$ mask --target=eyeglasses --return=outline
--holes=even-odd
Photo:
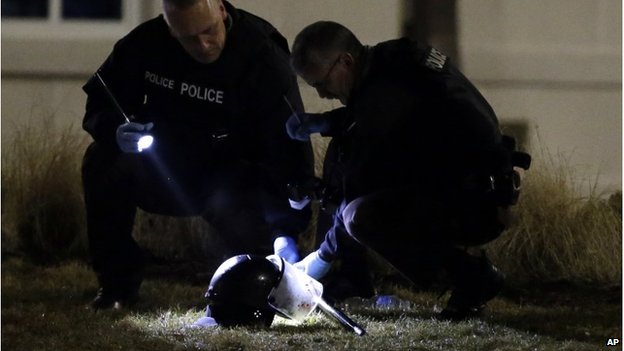
[[[313,88],[318,89],[325,88],[328,82],[329,77],[332,71],[340,59],[340,55],[332,64],[327,72],[323,78],[323,79],[313,83],[308,84]]]

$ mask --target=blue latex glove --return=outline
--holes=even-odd
[[[153,123],[142,124],[135,122],[126,122],[118,127],[116,133],[116,137],[117,143],[119,147],[123,152],[130,153],[138,153],[142,151],[139,147],[138,143],[140,138],[148,134],[147,132],[153,127]]]
[[[278,256],[284,258],[284,260],[290,263],[296,263],[299,259],[299,255],[295,240],[289,236],[282,236],[275,239],[273,245],[274,249],[274,253]]]
[[[331,262],[328,262],[322,259],[319,254],[318,251],[314,251],[307,256],[302,260],[294,264],[294,266],[313,278],[317,280],[323,278],[327,274],[331,267]]]
[[[308,141],[310,134],[327,132],[330,126],[329,122],[326,118],[319,114],[298,113],[294,112],[289,118],[286,123],[287,132],[290,138],[301,141]]]

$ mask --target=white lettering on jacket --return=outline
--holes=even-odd
[[[218,104],[223,104],[224,98],[224,91],[185,82],[181,82],[178,91],[180,95],[189,97],[191,98]],[[173,79],[158,75],[149,71],[145,71],[144,79],[150,83],[170,90],[175,90],[177,85],[175,80]]]
[[[194,85],[182,81],[180,89],[180,94],[185,95],[189,97],[197,99],[211,102],[221,104],[223,103],[223,99],[224,93],[223,91],[205,87]]]
[[[158,86],[173,90],[175,86],[175,80],[164,77],[162,77],[158,75],[148,71],[145,71],[145,80]]]
[[[425,62],[425,65],[429,68],[436,71],[440,71],[443,69],[445,62],[446,64],[447,57],[435,48],[431,48],[431,50]]]

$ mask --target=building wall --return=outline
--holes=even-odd
[[[621,1],[615,0],[457,0],[459,57],[461,67],[490,101],[504,123],[523,123],[528,125],[527,141],[535,154],[546,148],[552,153],[563,153],[583,177],[600,173],[599,186],[608,191],[621,188],[622,171],[621,106]],[[108,54],[116,40],[138,23],[160,12],[159,0],[134,0],[136,15],[123,25],[107,28],[91,25],[67,29],[57,28],[8,25],[4,19],[2,29],[2,144],[6,143],[17,126],[30,119],[52,116],[59,126],[80,125],[85,98],[80,88]],[[298,31],[308,24],[321,19],[335,20],[349,26],[367,45],[399,36],[405,9],[402,0],[270,0],[231,0],[234,5],[269,19],[291,42]],[[312,89],[302,84],[302,94],[308,111],[315,112],[335,107],[339,103],[320,100]]]
[[[52,127],[65,129],[69,125],[80,127],[86,97],[82,91],[81,87],[109,53],[115,41],[144,19],[150,10],[146,5],[152,1],[128,1],[124,10],[133,14],[121,23],[70,23],[62,25],[54,22],[46,23],[2,19],[2,46],[1,69],[2,75],[1,108],[1,134],[3,147],[10,141],[15,130],[26,123],[38,123],[43,117],[52,122]]]
[[[503,122],[524,122],[528,124],[528,143],[535,155],[543,153],[567,160],[579,177],[589,180],[588,185],[596,181],[602,191],[621,189],[622,171],[622,92],[621,88],[622,60],[622,3],[618,0],[466,0],[457,2],[460,58],[464,72],[472,79],[492,104]]]
[[[99,66],[110,52],[115,41],[137,24],[160,13],[160,1],[148,0],[132,0],[137,14],[126,23],[115,27],[91,25],[82,26],[76,25],[66,29],[56,26],[40,27],[19,23],[8,26],[2,25],[2,143],[10,142],[14,129],[32,118],[37,119],[41,116],[52,116],[57,127],[64,127],[69,124],[80,126],[86,97],[80,88],[88,78]],[[273,0],[269,1],[249,0],[231,0],[232,4],[267,19],[283,33],[290,43],[304,26],[318,20],[334,20],[349,26],[365,43],[373,43],[400,35],[401,0],[339,0]],[[302,84],[302,94],[309,111],[319,111],[336,106],[334,102],[320,101],[313,90]]]

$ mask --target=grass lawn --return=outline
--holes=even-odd
[[[491,303],[483,319],[458,323],[442,322],[432,319],[434,306],[443,303],[435,294],[413,293],[398,287],[393,293],[411,301],[410,306],[383,309],[354,304],[340,307],[369,331],[365,337],[359,337],[344,330],[322,314],[316,312],[301,326],[277,317],[269,330],[229,329],[220,328],[197,330],[187,326],[202,315],[204,286],[154,277],[147,278],[141,289],[142,299],[133,310],[94,312],[87,307],[97,288],[94,275],[84,263],[72,262],[53,267],[36,266],[18,258],[5,257],[1,265],[2,301],[1,347],[6,350],[220,350],[529,350],[621,350],[621,347],[606,347],[607,338],[621,338],[621,288],[573,287],[566,284],[527,288],[507,288],[502,295]]]
[[[270,330],[224,329],[197,330],[187,327],[201,315],[206,302],[202,297],[210,276],[186,277],[168,267],[150,274],[141,289],[142,301],[132,310],[94,312],[87,307],[97,288],[94,275],[84,263],[76,261],[53,266],[34,265],[12,254],[17,252],[44,262],[58,262],[65,257],[86,257],[84,204],[79,171],[82,154],[87,142],[85,134],[69,128],[59,135],[50,135],[52,119],[36,118],[8,141],[2,156],[2,189],[1,346],[8,350],[153,350],[507,350],[622,350],[621,346],[607,346],[607,340],[622,337],[621,299],[622,255],[622,193],[599,194],[595,183],[581,182],[563,154],[551,156],[548,150],[532,152],[536,157],[523,182],[523,195],[514,209],[509,231],[487,246],[490,259],[521,286],[508,287],[490,305],[482,319],[459,323],[440,322],[433,319],[434,307],[445,303],[433,293],[424,294],[384,285],[384,293],[392,293],[411,302],[408,306],[382,309],[355,303],[340,307],[369,331],[365,338],[348,333],[320,313],[313,314],[302,326],[277,317]],[[193,260],[197,257],[210,257],[215,238],[201,220],[180,221],[139,214],[134,235],[139,243],[158,257]],[[567,283],[545,285],[541,282],[553,280],[572,282],[594,282],[592,286],[577,286]],[[317,167],[323,158],[326,139],[315,147]],[[310,250],[315,238],[307,238],[306,250]]]

